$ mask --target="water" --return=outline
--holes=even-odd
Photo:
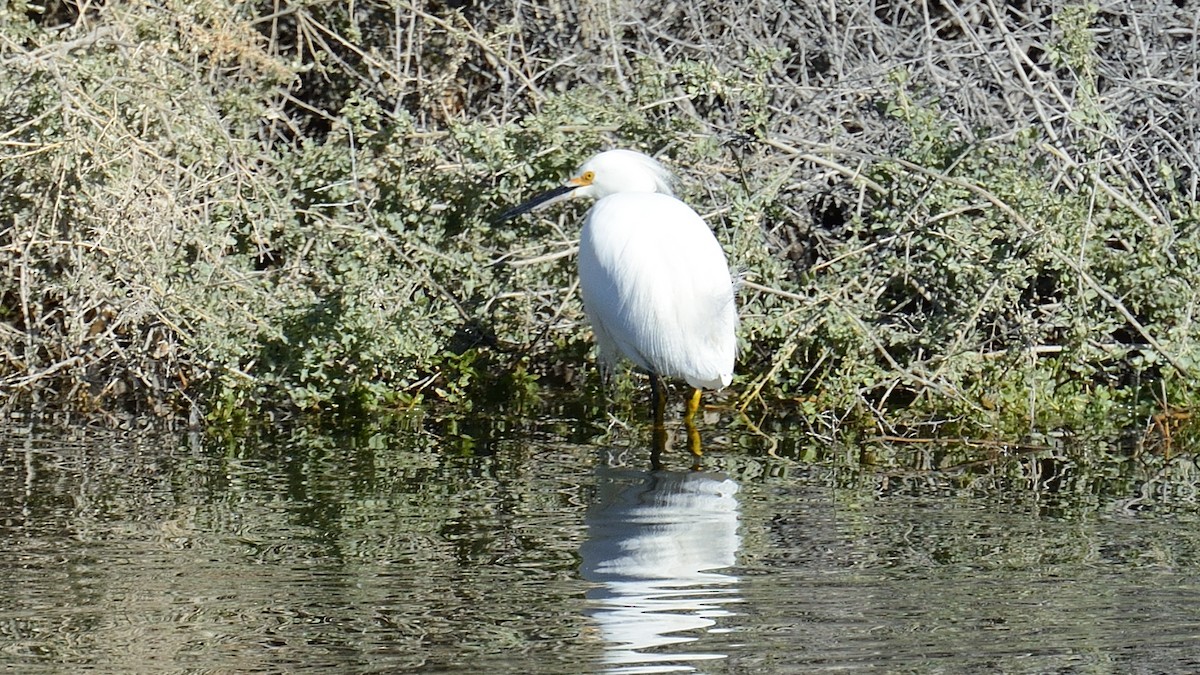
[[[648,454],[634,446],[569,442],[559,428],[512,431],[480,448],[448,434],[423,430],[337,438],[280,433],[273,439],[220,444],[195,438],[25,428],[0,434],[0,667],[21,672],[297,672],[821,672],[1184,672],[1200,669],[1200,478],[1190,455],[1140,457],[1085,449],[1006,453],[960,450],[979,460],[945,469],[949,455],[901,447],[881,466],[863,466],[863,448],[823,448],[778,459],[731,431],[714,444],[700,472],[676,454],[652,473]]]

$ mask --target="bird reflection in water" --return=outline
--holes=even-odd
[[[602,466],[598,471],[598,496],[587,512],[588,539],[581,548],[583,578],[600,585],[588,592],[592,615],[608,645],[603,659],[612,672],[629,673],[691,671],[688,662],[725,658],[724,654],[673,649],[672,645],[702,642],[721,617],[733,614],[724,606],[739,602],[737,577],[716,571],[733,566],[739,549],[737,483],[722,475],[702,472],[640,471]]]

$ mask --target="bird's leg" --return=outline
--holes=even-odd
[[[665,412],[666,398],[665,385],[657,374],[651,373],[650,377],[652,389],[653,444],[654,454],[660,454],[666,450],[667,440],[667,433],[665,425]]]
[[[695,457],[699,458],[702,454],[700,439],[699,433],[695,425],[694,418],[701,401],[701,389],[697,388],[693,388],[689,397],[686,403],[686,410],[684,420],[688,437],[687,440],[688,449]]]
[[[686,403],[685,423],[692,423],[694,417],[699,408],[702,393],[701,389],[693,387]]]

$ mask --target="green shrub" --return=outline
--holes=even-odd
[[[1065,6],[1055,15],[897,3],[859,13],[704,0],[664,9],[647,23],[637,7],[576,2],[550,8],[518,3],[463,8],[377,1],[259,6],[200,0],[163,6],[60,4],[51,12],[18,2],[0,7],[0,271],[9,282],[0,300],[0,384],[12,405],[159,412],[227,423],[285,413],[356,417],[441,400],[461,410],[500,401],[534,401],[542,389],[600,391],[574,281],[573,244],[583,209],[573,205],[495,227],[492,215],[557,181],[597,149],[618,145],[656,153],[680,173],[680,195],[707,217],[744,279],[737,404],[755,419],[800,416],[818,427],[1017,436],[1029,429],[1101,423],[1124,425],[1195,405],[1198,217],[1195,124],[1178,83],[1188,71],[1174,33],[1157,30],[1178,8],[1143,8],[1136,21],[1094,6]],[[1158,58],[1129,63],[1130,40]]]

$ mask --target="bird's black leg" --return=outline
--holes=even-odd
[[[653,440],[653,455],[657,456],[666,450],[667,440],[667,433],[665,425],[665,415],[666,395],[665,386],[658,374],[650,373],[652,392]]]

